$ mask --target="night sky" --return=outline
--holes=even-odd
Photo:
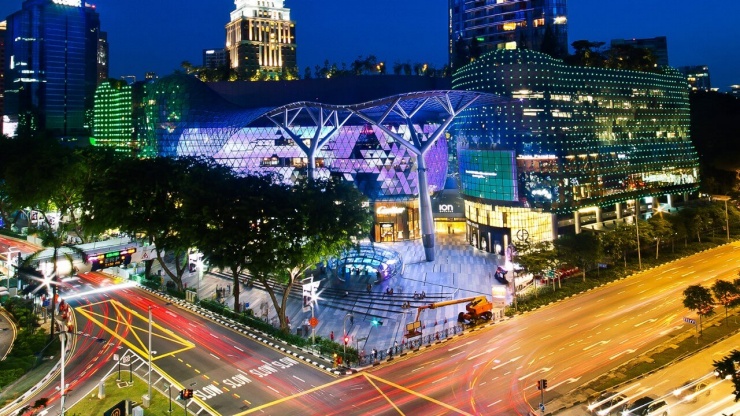
[[[376,0],[371,2],[354,0],[285,0],[297,25],[298,61],[299,73],[324,61],[349,63],[359,56],[373,54],[391,66],[395,62],[427,62],[439,68],[447,62],[447,0]],[[737,21],[740,11],[740,0],[568,0],[569,42],[584,39],[607,42],[614,38],[644,38],[664,35],[668,37],[669,59],[672,66],[705,64],[710,67],[712,86],[728,91],[730,84],[740,84],[740,26]],[[140,78],[148,70],[164,76],[179,68],[182,61],[187,60],[200,66],[202,49],[223,47],[225,40],[225,26],[234,7],[233,0],[92,0],[101,16],[102,28],[109,35],[111,76],[134,75]],[[22,0],[0,0],[0,16],[5,16],[21,8]]]

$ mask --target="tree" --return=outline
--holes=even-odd
[[[65,240],[67,235],[65,224],[59,224],[58,228],[54,228],[49,222],[48,218],[44,217],[45,222],[43,226],[39,228],[31,230],[40,240],[43,248],[23,259],[22,266],[27,267],[37,262],[38,256],[49,248],[53,250],[50,258],[52,269],[49,280],[52,292],[51,301],[51,313],[50,340],[54,340],[55,324],[56,322],[54,317],[56,306],[57,288],[61,280],[58,269],[58,260],[62,258],[66,259],[69,264],[71,274],[74,274],[74,254],[85,261],[86,255],[85,251],[73,245],[67,245]]]
[[[237,177],[226,167],[201,172],[193,181],[193,191],[185,201],[186,209],[193,209],[192,213],[187,215],[195,223],[197,246],[203,253],[210,266],[218,268],[231,274],[234,300],[233,308],[236,312],[240,312],[240,276],[248,269],[254,258],[260,255],[261,244],[259,244],[265,221],[265,206],[275,200],[274,193],[283,191],[284,186],[277,183],[269,176],[253,176]]]
[[[726,323],[728,323],[728,309],[732,306],[737,305],[740,299],[740,291],[738,287],[731,282],[719,279],[712,285],[712,291],[716,300],[725,307],[726,317]]]
[[[119,228],[130,235],[142,234],[152,244],[156,245],[157,258],[163,270],[177,286],[178,290],[183,291],[182,277],[187,269],[189,249],[194,245],[193,223],[185,214],[190,211],[183,208],[183,201],[188,193],[192,191],[189,174],[195,170],[202,169],[215,164],[214,160],[190,158],[173,159],[160,157],[152,159],[130,159],[118,161],[104,174],[94,179],[85,191],[85,225],[96,230]],[[166,251],[173,254],[174,270],[162,257]],[[152,264],[147,263],[147,275]]]
[[[656,245],[656,261],[659,257],[659,248],[661,243],[668,239],[672,237],[673,233],[672,223],[667,220],[663,218],[662,212],[660,215],[653,215],[648,221],[649,226],[650,224],[651,233]]]
[[[612,261],[616,263],[617,259],[623,258],[624,262],[624,267],[627,268],[626,256],[628,251],[636,247],[636,233],[634,226],[621,223],[617,223],[615,229],[603,234],[602,239],[602,248],[604,253],[611,257]]]
[[[582,270],[583,282],[586,278],[586,271],[602,258],[602,252],[600,242],[595,234],[587,232],[583,232],[578,234],[565,235],[554,241],[554,246],[558,255],[565,263],[578,266]]]
[[[673,232],[670,238],[673,252],[675,249],[675,240],[679,239],[683,239],[686,247],[687,243],[688,233],[687,228],[683,219],[680,215],[668,215],[667,219],[671,224],[671,228]]]
[[[536,281],[536,276],[541,276],[551,269],[557,260],[557,255],[553,248],[552,242],[548,241],[544,241],[533,244],[518,245],[516,248],[518,253],[517,258],[518,264],[528,273],[532,274],[536,289]],[[537,292],[534,293],[537,297]]]
[[[285,315],[288,297],[291,289],[307,270],[329,257],[337,255],[355,245],[361,239],[367,236],[373,219],[364,205],[366,199],[353,185],[338,178],[327,180],[301,180],[291,187],[270,192],[263,201],[263,215],[257,228],[258,239],[254,242],[259,254],[252,259],[249,269],[253,276],[264,285],[275,307],[282,330],[288,329]],[[281,299],[276,296],[280,291]]]
[[[733,393],[735,396],[735,402],[740,401],[740,374],[736,369],[736,363],[740,363],[740,351],[736,350],[732,350],[729,354],[719,361],[715,360],[713,364],[719,378],[727,378],[728,376],[732,378],[734,390]]]
[[[714,312],[713,298],[709,289],[700,285],[691,285],[684,290],[683,295],[684,293],[683,305],[690,310],[695,311],[699,317],[699,321],[700,335],[702,331],[702,318],[705,316],[712,316]]]

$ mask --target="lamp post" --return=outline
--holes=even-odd
[[[21,250],[15,247],[8,247],[7,255],[6,260],[6,267],[7,271],[6,276],[6,287],[9,291],[10,285],[9,281],[11,277],[13,265],[12,254],[17,252],[20,256]]]
[[[346,326],[346,321],[348,317],[353,317],[353,313],[347,313],[344,318],[343,321],[343,349],[344,347],[343,355],[343,359],[345,363],[347,362],[346,353],[346,349],[347,345],[346,340],[347,335]]]
[[[165,388],[168,390],[169,406],[169,413],[172,413],[172,407],[171,388],[171,384],[167,383]]]
[[[729,243],[730,240],[729,229],[728,204],[729,199],[731,198],[729,196],[719,195],[713,195],[712,198],[713,199],[721,201],[724,201],[725,206],[726,228],[727,242]]]
[[[640,204],[639,199],[635,199],[635,223],[636,227],[637,243],[638,261],[639,269],[642,270],[640,244],[639,223],[639,219],[641,212]]]
[[[149,366],[148,373],[148,396],[151,404],[152,395],[151,390],[152,386],[151,382],[152,364],[152,344],[151,346],[152,340],[152,308],[150,305],[148,308],[149,317],[148,315],[149,320],[148,325],[148,368]]]
[[[64,416],[65,412],[65,394],[66,396],[65,387],[65,369],[66,347],[66,332],[59,332],[59,338],[61,342],[61,362],[62,360],[61,369],[60,391],[61,399],[61,416]]]

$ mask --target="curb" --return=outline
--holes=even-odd
[[[327,372],[337,375],[349,375],[357,373],[358,370],[350,368],[335,369],[331,365],[331,360],[305,348],[297,346],[281,340],[276,340],[269,335],[261,331],[222,316],[186,301],[141,285],[136,285],[141,289],[197,314],[221,325],[234,330],[249,337],[258,342],[271,347]]]

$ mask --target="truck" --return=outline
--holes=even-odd
[[[406,325],[407,332],[405,335],[406,339],[421,335],[421,327],[420,316],[423,310],[430,309],[434,309],[446,306],[467,303],[466,308],[466,312],[460,312],[458,315],[458,322],[469,322],[476,323],[480,321],[489,321],[493,316],[492,308],[493,304],[484,296],[471,297],[430,303],[418,307],[415,321]]]

